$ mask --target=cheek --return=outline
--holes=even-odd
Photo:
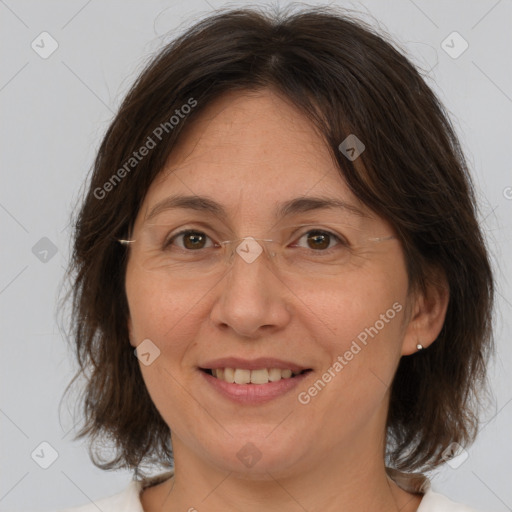
[[[404,265],[383,266],[372,272],[367,269],[346,279],[337,291],[328,293],[317,293],[309,305],[313,309],[316,303],[315,310],[325,333],[319,340],[328,356],[324,362],[323,373],[314,389],[304,390],[325,413],[338,407],[360,417],[361,421],[379,407],[388,390],[400,359],[404,331],[403,327],[408,281]],[[334,414],[333,421],[338,422]],[[394,263],[401,263],[399,258]]]
[[[187,322],[191,323],[194,316],[194,309],[204,295],[204,291],[194,287],[178,288],[171,282],[164,279],[159,275],[145,271],[134,265],[128,265],[125,284],[130,316],[131,332],[131,341],[134,345],[147,338],[154,340],[158,344],[163,346],[169,337],[176,339],[175,334],[181,331]]]
[[[167,424],[173,429],[184,431],[191,427],[187,414],[175,414],[175,410],[186,411],[191,398],[186,391],[189,375],[182,373],[181,368],[188,350],[195,339],[198,322],[194,315],[199,309],[196,305],[203,295],[189,288],[177,290],[169,283],[156,276],[141,269],[135,265],[128,265],[125,284],[130,314],[131,332],[131,345],[136,346],[148,338],[158,347],[159,354],[149,365],[140,364],[141,372],[147,389],[153,402]],[[176,385],[177,378],[181,385]]]
[[[344,340],[350,344],[345,348],[351,352],[358,352],[357,344],[362,348],[353,358],[354,367],[371,373],[376,378],[381,377],[385,383],[389,383],[399,361],[404,332],[403,325],[406,307],[408,279],[403,262],[398,259],[395,265],[384,265],[376,272],[366,277],[361,277],[358,283],[352,283],[352,289],[359,287],[358,293],[353,293],[352,300],[346,303],[346,316],[354,320],[350,324],[349,337]],[[352,356],[347,352],[347,358]]]
[[[319,282],[313,287],[294,289],[294,295],[300,299],[304,312],[308,314],[312,324],[316,322],[318,328],[310,327],[313,331],[322,331],[323,345],[327,345],[330,349],[343,350],[349,347],[351,340],[356,339],[361,332],[363,340],[365,329],[373,326],[377,323],[380,339],[385,338],[398,344],[399,340],[407,296],[408,277],[401,261],[398,257],[394,265],[386,265],[384,261],[380,265],[366,266],[341,278],[335,287],[331,281]]]

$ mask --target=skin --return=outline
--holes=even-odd
[[[443,324],[448,300],[447,289],[430,287],[425,294],[408,294],[408,279],[402,249],[398,239],[373,246],[340,276],[315,280],[305,278],[292,281],[280,275],[261,258],[250,264],[236,256],[232,267],[221,279],[171,280],[163,274],[144,270],[137,245],[132,246],[126,274],[130,337],[133,347],[148,337],[158,346],[161,355],[150,365],[140,367],[152,400],[170,428],[175,456],[175,478],[141,492],[144,511],[211,510],[278,511],[416,511],[422,496],[405,492],[386,476],[384,465],[384,438],[390,386],[400,358],[415,353],[418,341],[426,348],[436,338]],[[229,214],[223,228],[235,238],[251,235],[262,239],[277,220],[273,215],[274,205],[300,196],[323,195],[340,198],[372,215],[346,186],[329,153],[309,121],[283,98],[268,89],[256,92],[228,93],[206,107],[193,124],[189,124],[163,171],[151,185],[134,225],[133,239],[137,239],[148,211],[159,201],[175,193],[205,195],[221,203]],[[299,388],[264,404],[236,405],[214,391],[197,369],[201,362],[228,355],[245,358],[276,357],[313,369]],[[296,395],[313,384],[350,346],[353,339],[397,302],[404,307],[306,406],[299,403]],[[375,215],[366,221],[337,210],[303,213],[294,220],[313,221],[326,229],[334,222],[349,219],[376,236],[394,234],[391,225]],[[236,456],[248,441],[255,445],[262,458],[249,469]],[[199,214],[189,211],[181,213],[188,224]]]

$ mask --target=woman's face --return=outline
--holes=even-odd
[[[181,260],[176,266],[152,263],[141,242],[131,246],[126,278],[131,344],[135,347],[144,341],[139,352],[142,373],[151,398],[171,430],[177,464],[184,457],[224,470],[255,476],[286,475],[337,459],[362,467],[369,457],[382,456],[389,388],[401,355],[413,352],[415,343],[405,318],[408,282],[402,248],[396,239],[370,243],[351,252],[342,266],[314,263],[305,270],[284,271],[264,252],[252,260],[243,253],[256,255],[257,246],[242,245],[223,274],[207,272],[201,264]],[[297,110],[268,90],[255,94],[229,93],[207,107],[193,125],[188,126],[166,166],[150,188],[134,225],[133,240],[149,240],[165,224],[175,234],[184,226],[206,234],[207,238],[181,236],[173,241],[183,251],[212,251],[215,242],[245,237],[270,238],[269,233],[288,233],[286,226],[304,223],[360,241],[394,234],[390,224],[371,214],[348,189],[324,144],[310,124]],[[195,208],[168,208],[161,202],[174,195],[205,197],[222,207],[225,217]],[[285,251],[319,251],[338,246],[335,238],[309,238],[305,229],[290,238]],[[281,219],[276,213],[280,206],[298,198],[319,198],[343,201],[349,208],[297,208]],[[231,370],[216,378],[203,370],[233,368],[237,382],[281,379],[263,384],[230,382]],[[310,370],[288,379],[286,370]]]

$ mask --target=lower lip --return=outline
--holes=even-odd
[[[296,387],[310,372],[303,373],[291,378],[282,379],[278,381],[265,384],[241,384],[229,383],[223,380],[218,379],[203,371],[199,370],[207,382],[217,391],[224,396],[238,403],[248,404],[263,403],[284,395]]]

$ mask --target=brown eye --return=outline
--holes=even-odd
[[[311,230],[303,234],[295,245],[318,252],[328,252],[326,251],[333,248],[337,245],[341,247],[347,247],[347,243],[334,233],[327,231],[315,229],[316,230]],[[299,241],[306,239],[305,245]]]
[[[311,234],[308,233],[308,245],[313,249],[325,249],[329,247],[330,241],[330,235],[326,233],[318,232],[310,232]]]
[[[193,232],[189,234],[185,234],[184,239],[184,244],[187,249],[190,249],[203,248],[205,240],[205,236],[199,233],[195,233]]]
[[[206,243],[209,238],[206,234],[198,231],[188,230],[187,231],[183,231],[175,235],[167,242],[166,247],[169,247],[176,244],[179,248],[187,250],[196,250],[205,248]],[[181,240],[181,243],[176,243],[176,240]]]

